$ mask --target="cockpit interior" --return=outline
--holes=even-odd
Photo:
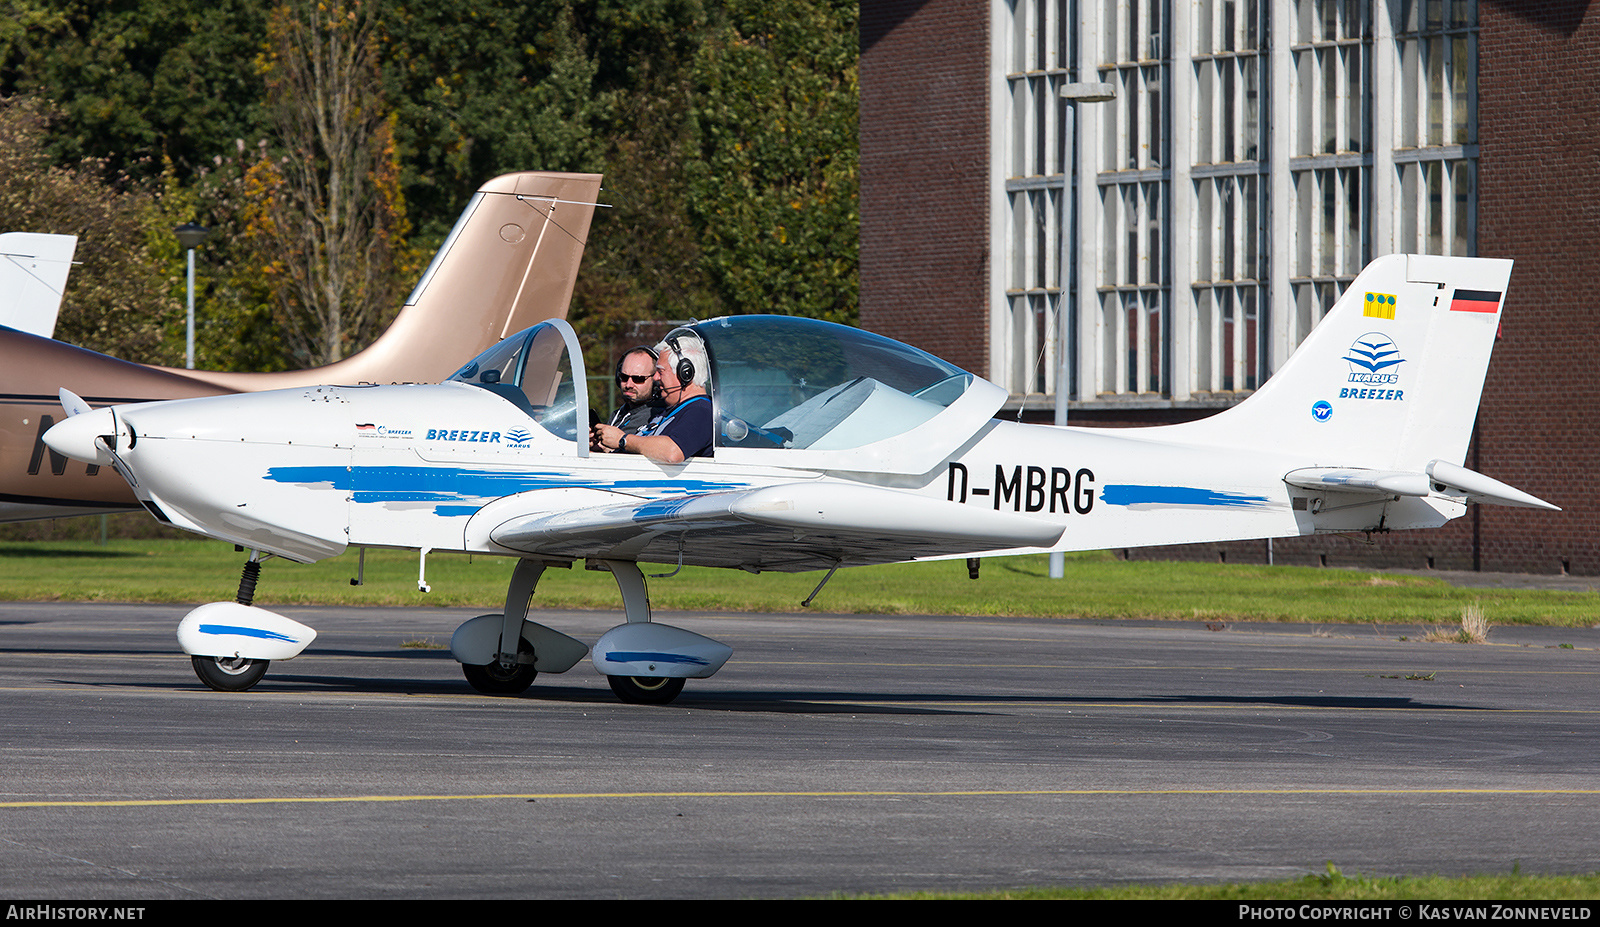
[[[715,446],[732,448],[834,450],[854,448],[908,432],[929,421],[964,395],[976,379],[971,374],[916,348],[861,330],[814,319],[746,314],[693,323],[674,330],[668,338],[692,336],[702,340],[711,364],[709,386],[718,424]],[[586,377],[575,335],[565,321],[551,320],[509,337],[472,360],[449,379],[493,391],[526,412],[545,429],[563,440],[576,441],[590,422],[587,390],[575,390],[575,383]]]

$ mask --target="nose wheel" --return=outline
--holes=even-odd
[[[292,659],[317,637],[314,629],[281,615],[253,606],[253,597],[260,573],[261,561],[271,556],[253,550],[242,574],[235,602],[212,602],[197,607],[184,616],[177,629],[177,639],[184,652],[190,656],[193,669],[201,682],[211,689],[224,692],[241,692],[251,689],[265,676],[271,661]]]
[[[267,671],[270,661],[237,657],[191,656],[192,664],[198,678],[210,688],[217,691],[237,692],[249,690],[262,679]]]
[[[684,678],[666,678],[611,675],[606,677],[613,692],[624,702],[632,704],[646,704],[661,705],[671,703],[681,692],[685,683]]]

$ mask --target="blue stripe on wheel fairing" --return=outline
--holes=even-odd
[[[615,651],[605,654],[605,660],[612,662],[620,663],[635,662],[645,662],[670,663],[696,665],[708,665],[708,661],[683,654],[671,653],[639,652],[622,652]]]
[[[243,636],[267,640],[274,640],[295,643],[297,639],[280,633],[252,627],[203,624],[197,629],[202,633],[206,634]]]

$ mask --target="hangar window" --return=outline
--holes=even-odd
[[[1470,255],[1476,252],[1478,0],[1006,0],[997,13],[995,60],[1003,62],[1005,106],[996,107],[994,162],[1004,179],[1008,215],[995,224],[992,320],[990,378],[1009,388],[1013,410],[1029,396],[1066,389],[1076,408],[1215,406],[1233,402],[1266,381],[1373,256],[1394,252]],[[1105,103],[1064,103],[1059,88],[1081,80],[1111,83],[1117,98]],[[1068,381],[1058,385],[1056,344],[1067,344]]]

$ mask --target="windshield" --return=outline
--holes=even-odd
[[[704,340],[711,361],[712,387],[720,424],[717,437],[719,446],[809,448],[824,450],[854,448],[909,431],[933,417],[961,396],[974,380],[970,374],[921,350],[865,331],[811,319],[780,316],[734,316],[688,326]]]
[[[480,354],[447,380],[471,384],[490,391],[515,404],[546,430],[564,440],[577,442],[587,449],[588,412],[586,391],[575,390],[574,385],[582,374],[581,359],[575,375],[571,347],[577,343],[564,322],[553,320],[533,327],[508,338]],[[578,442],[579,422],[586,440]]]

